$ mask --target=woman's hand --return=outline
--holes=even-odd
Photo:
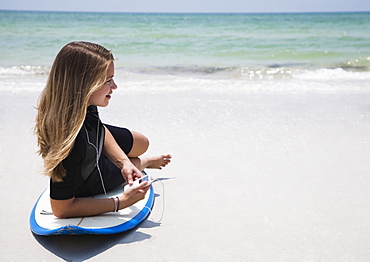
[[[121,169],[122,176],[123,176],[130,186],[131,185],[132,185],[134,181],[142,177],[143,176],[141,171],[136,167],[134,166],[130,160],[128,160],[123,162],[123,166]]]
[[[147,192],[150,188],[147,181],[146,181],[136,185],[132,186],[127,189],[121,196],[119,199],[120,203],[120,209],[123,209],[130,206],[143,199],[144,199]]]

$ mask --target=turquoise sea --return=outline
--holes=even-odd
[[[46,75],[55,56],[62,46],[71,41],[80,40],[96,42],[112,50],[116,58],[116,69],[119,75],[124,75],[125,79],[147,79],[168,77],[177,78],[205,79],[238,80],[238,89],[243,89],[241,81],[249,85],[251,81],[290,80],[294,79],[305,80],[363,80],[360,90],[366,90],[366,83],[370,78],[370,13],[332,13],[268,14],[174,14],[134,13],[81,13],[0,11],[0,81],[23,77],[38,76]],[[25,85],[24,81],[15,89],[20,89]],[[2,83],[0,89],[6,89]]]

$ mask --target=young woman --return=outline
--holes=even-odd
[[[114,58],[110,51],[97,44],[85,42],[72,42],[63,47],[56,57],[51,69],[47,84],[40,97],[36,121],[35,132],[38,139],[39,153],[43,157],[45,173],[50,177],[50,192],[51,204],[54,215],[61,218],[81,216],[88,216],[115,211],[116,207],[126,208],[143,199],[149,188],[146,182],[131,187],[122,194],[119,199],[93,199],[84,197],[107,192],[126,182],[132,185],[134,180],[139,179],[142,175],[141,171],[146,168],[155,168],[160,169],[170,163],[171,155],[163,155],[146,158],[139,158],[147,149],[149,145],[147,138],[141,134],[127,129],[102,124],[98,116],[97,106],[105,107],[109,104],[113,91],[118,88],[113,79],[114,75]]]

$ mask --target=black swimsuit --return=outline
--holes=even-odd
[[[72,150],[68,157],[61,162],[66,171],[66,175],[63,179],[63,182],[54,182],[50,179],[50,198],[58,200],[63,200],[75,197],[84,197],[93,195],[103,193],[104,191],[96,161],[98,157],[98,164],[105,188],[107,192],[113,189],[119,185],[125,182],[119,169],[102,153],[104,144],[105,131],[104,126],[110,131],[120,147],[127,155],[133,146],[133,138],[131,133],[128,129],[116,127],[108,125],[103,125],[100,120],[96,106],[89,106],[87,114],[83,126],[77,136]]]

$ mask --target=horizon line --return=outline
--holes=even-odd
[[[1,9],[0,7],[0,11],[19,12],[39,12],[62,13],[94,13],[98,14],[101,13],[124,14],[326,14],[331,13],[329,14],[342,13],[369,13],[370,10],[354,11],[276,11],[262,12],[258,11],[244,12],[224,12],[220,11],[208,12],[203,12],[197,11],[193,12],[187,11],[189,12],[167,11],[110,11],[82,11],[60,10],[37,10],[15,9]]]

